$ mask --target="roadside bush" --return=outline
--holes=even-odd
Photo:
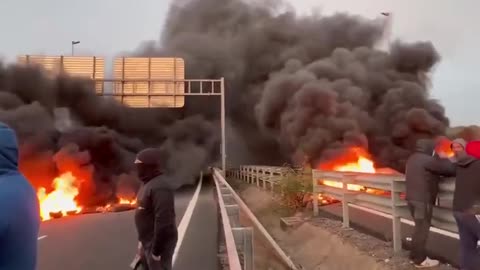
[[[283,178],[280,183],[280,190],[281,203],[290,208],[297,210],[305,207],[311,202],[312,186],[311,174],[311,170],[306,169],[298,170],[291,169],[289,173],[285,176]]]

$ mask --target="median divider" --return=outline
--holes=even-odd
[[[297,270],[299,269],[280,247],[248,207],[225,179],[223,172],[217,168],[213,168],[213,175],[216,187],[224,234],[229,266],[230,270],[254,270],[254,260],[253,227],[242,227],[240,224],[240,211],[245,214],[259,233],[266,239],[280,259],[292,270]]]

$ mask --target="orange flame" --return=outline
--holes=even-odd
[[[353,147],[348,149],[340,156],[334,159],[324,163],[320,164],[320,169],[325,170],[347,172],[354,172],[375,173],[376,171],[374,164],[368,152],[364,149],[360,147]]]
[[[367,151],[362,148],[358,147],[353,147],[348,149],[340,156],[328,162],[324,163],[320,165],[320,169],[325,170],[345,172],[354,172],[375,173],[376,171],[374,166],[374,162],[370,158],[370,156]],[[343,184],[339,182],[333,181],[322,181],[324,185],[339,188],[343,188]],[[347,184],[347,190],[357,191],[364,190],[363,186],[352,184]]]
[[[136,199],[128,200],[130,199],[120,198],[119,199],[119,204],[123,204],[136,205],[137,202]]]
[[[70,172],[66,172],[53,180],[54,191],[47,194],[45,188],[41,187],[38,189],[37,194],[40,204],[40,212],[42,220],[50,220],[50,213],[60,213],[64,216],[71,212],[78,213],[83,209],[76,203],[75,198],[79,192],[78,188],[75,185],[76,179],[74,175]]]
[[[454,156],[454,152],[452,151],[451,146],[452,141],[445,137],[442,137],[437,140],[436,148],[435,146],[435,152],[439,154],[439,155],[443,154],[447,157],[452,157]]]

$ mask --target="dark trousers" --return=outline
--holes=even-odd
[[[426,245],[428,239],[429,231],[431,225],[431,221],[433,212],[433,205],[428,203],[422,202],[409,201],[408,204],[410,212],[415,224],[414,231],[412,238],[411,246],[410,259],[416,264],[420,264],[427,258]]]
[[[459,212],[454,212],[454,216],[457,224],[460,238],[460,265],[462,270],[480,270],[480,254],[477,248],[477,243],[480,239],[480,223],[477,219],[474,214],[465,213]]]
[[[165,246],[164,250],[162,254],[160,254],[161,258],[160,261],[153,260],[151,250],[151,244],[147,243],[144,247],[144,259],[147,263],[143,262],[143,265],[147,265],[149,267],[145,267],[145,270],[172,270],[173,266],[173,256],[177,241],[177,236],[176,236],[169,239],[165,242]]]

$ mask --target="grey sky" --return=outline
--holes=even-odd
[[[158,39],[170,1],[160,0],[0,0],[0,30],[1,36],[0,55],[11,61],[17,54],[70,54],[72,40],[80,40],[81,44],[76,46],[76,54],[86,55],[91,54],[111,57],[120,52],[133,50],[144,40]],[[373,18],[385,11],[394,12],[393,32],[392,39],[399,38],[409,41],[420,40],[432,40],[442,56],[442,61],[436,69],[433,78],[433,95],[445,105],[448,115],[454,124],[480,124],[480,92],[476,91],[480,86],[476,69],[480,58],[475,49],[480,47],[480,29],[475,27],[480,20],[477,13],[480,8],[480,1],[469,0],[289,0],[301,12],[311,12],[313,6],[328,14],[338,11],[345,11]]]

